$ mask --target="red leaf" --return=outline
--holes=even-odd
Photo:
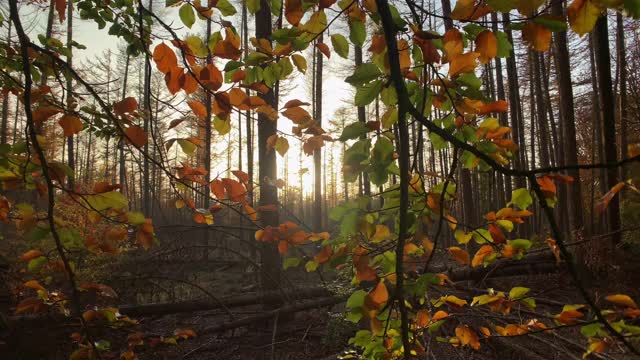
[[[64,22],[64,21],[66,17],[66,0],[55,0],[55,7],[58,13],[60,23]]]
[[[136,125],[131,125],[125,130],[125,134],[126,134],[129,141],[135,146],[139,148],[145,145],[147,141],[147,133],[140,126]]]
[[[324,43],[318,43],[316,44],[317,48],[327,57],[328,60],[330,58],[331,54],[329,47]]]
[[[205,106],[200,102],[196,100],[192,100],[187,102],[187,103],[194,113],[197,116],[204,119],[207,115],[207,111]]]
[[[177,67],[177,58],[173,50],[168,46],[164,43],[161,43],[155,47],[153,54],[153,58],[158,68],[161,72],[165,74],[169,72],[173,68]]]
[[[132,113],[137,109],[138,105],[136,99],[133,97],[128,97],[119,102],[114,105],[114,111],[116,115],[123,115],[126,113]]]

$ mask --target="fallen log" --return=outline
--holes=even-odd
[[[132,317],[163,315],[177,313],[209,310],[213,310],[226,307],[229,308],[246,306],[267,303],[271,303],[283,300],[286,302],[288,299],[295,300],[299,300],[332,295],[327,289],[320,287],[313,287],[287,291],[275,291],[264,293],[252,293],[224,298],[220,298],[218,302],[210,299],[168,303],[158,303],[135,305],[123,305],[118,308],[120,313]]]
[[[485,268],[481,267],[472,268],[468,267],[452,269],[445,273],[453,281],[479,281],[483,279],[514,276],[555,273],[561,269],[561,265],[557,265],[555,258],[551,255],[546,253],[519,260],[500,260],[493,264]]]
[[[270,319],[278,315],[290,314],[306,310],[322,307],[335,305],[347,300],[346,296],[342,297],[326,297],[311,301],[302,302],[292,305],[284,306],[277,309],[265,312],[233,321],[229,321],[208,327],[198,332],[200,334],[204,334],[220,332],[230,330],[257,323],[261,321]]]

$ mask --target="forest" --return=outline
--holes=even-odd
[[[260,360],[415,359],[600,359],[613,360],[640,359],[640,0],[2,0],[0,8],[0,359],[256,359]]]

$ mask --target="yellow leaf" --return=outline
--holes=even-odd
[[[569,22],[572,29],[574,31],[581,36],[591,31],[595,25],[602,11],[602,9],[595,4],[593,0],[574,0],[567,8],[567,13]]]
[[[376,225],[375,233],[374,234],[371,238],[371,242],[376,243],[378,243],[387,239],[391,237],[391,233],[389,228],[387,226],[383,225]]]
[[[470,52],[465,54],[461,54],[451,58],[449,66],[449,77],[453,78],[462,73],[471,72],[475,70],[476,66],[476,59],[481,55],[476,52]]]
[[[455,231],[454,236],[458,243],[461,244],[467,244],[472,238],[472,233],[465,233],[463,230],[459,229]]]
[[[288,150],[289,148],[289,144],[287,139],[283,137],[278,137],[274,145],[275,150],[282,156],[284,156]]]
[[[613,303],[617,305],[634,308],[637,308],[637,306],[633,299],[631,299],[628,295],[620,294],[614,294],[616,295],[611,295],[604,298],[608,301]]]

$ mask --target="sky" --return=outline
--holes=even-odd
[[[323,76],[323,111],[322,122],[325,126],[333,117],[336,110],[352,102],[353,91],[349,84],[344,82],[344,77],[350,73],[353,62],[341,58],[333,52],[331,58],[325,60]],[[73,35],[75,41],[87,47],[83,50],[74,50],[74,63],[80,63],[98,56],[108,49],[115,50],[124,42],[116,37],[108,34],[108,26],[101,30],[93,20],[83,20],[76,14],[73,21]],[[299,172],[302,167],[310,170],[303,176],[303,184],[310,184],[308,191],[304,185],[306,193],[311,193],[313,181],[313,166],[312,157],[305,156],[301,166],[299,160],[299,142],[289,137],[290,148],[287,154],[289,170],[289,184],[296,186],[299,182]],[[292,82],[288,87],[291,91],[281,99],[280,106],[293,98],[311,102],[308,82],[311,77],[311,53],[307,51],[303,53],[307,58],[309,69],[306,76],[295,70],[290,76]],[[45,32],[47,12],[43,6],[22,5],[20,9],[21,17],[25,23],[25,28],[32,38]],[[154,10],[167,24],[172,24],[179,36],[187,34],[204,34],[206,22],[198,18],[191,29],[184,27],[179,19],[177,8],[165,8],[162,0],[160,7],[155,3]],[[278,129],[290,134],[292,125],[290,120],[281,116],[278,122]],[[238,0],[231,0],[239,12],[232,17],[224,19],[232,21],[240,31],[240,8]],[[214,159],[213,173],[224,172],[226,168],[226,156],[216,164]],[[60,23],[56,15],[55,23],[62,37],[66,36],[66,22]],[[213,144],[214,148],[213,152],[222,152],[228,144],[224,143]],[[282,177],[284,159],[277,154],[279,171]],[[249,24],[249,37],[253,34],[254,18],[250,15]],[[338,163],[341,158],[340,153],[334,153],[334,158]],[[329,22],[335,14],[327,11],[327,15]],[[154,33],[163,34],[163,29],[155,28]],[[327,44],[332,48],[329,37],[325,36]],[[339,172],[340,164],[335,164],[334,169]],[[237,117],[231,123],[237,128]],[[341,153],[341,146],[332,146]],[[336,31],[337,21],[330,31]],[[217,31],[219,26],[214,24],[213,31]],[[243,156],[245,163],[243,167],[246,171],[246,156]],[[224,64],[219,64],[218,68],[223,69]],[[220,14],[216,12],[214,17],[219,18]],[[350,55],[353,56],[353,46],[350,50]],[[233,159],[237,159],[237,154],[233,154]],[[158,71],[153,63],[153,70]],[[1,10],[7,6],[0,5]],[[253,157],[257,159],[256,152]]]

